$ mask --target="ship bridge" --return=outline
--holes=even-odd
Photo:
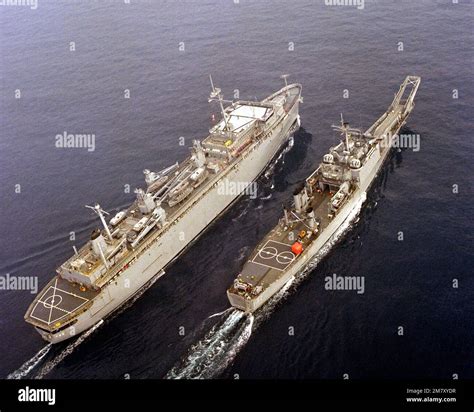
[[[211,128],[212,133],[227,131],[238,134],[252,126],[257,120],[264,122],[273,114],[273,109],[270,105],[242,104],[237,104],[235,109],[229,112],[227,118],[227,123],[223,119],[212,129]]]
[[[281,117],[293,107],[297,100],[301,99],[301,85],[297,84],[288,85],[285,78],[285,87],[260,102],[248,101],[237,101],[224,109],[223,103],[224,101],[220,88],[215,88],[211,79],[212,91],[209,101],[215,101],[219,102],[222,114],[222,120],[211,129],[208,137],[202,141],[202,145],[206,153],[213,158],[218,158],[229,160],[233,157],[237,157],[253,140],[263,135],[266,129],[270,128],[276,123],[277,119]]]
[[[239,149],[250,143],[253,139],[261,133],[264,125],[274,112],[272,104],[268,104],[252,102],[237,102],[225,110],[223,119],[212,128],[208,137],[202,141],[202,145],[205,151],[213,157],[226,157],[230,154],[235,155],[239,154]]]

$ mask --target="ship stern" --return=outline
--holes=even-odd
[[[256,311],[262,304],[258,304],[258,299],[254,298],[245,297],[237,293],[232,287],[227,290],[227,296],[230,303],[233,307],[244,312],[248,313],[252,313]]]

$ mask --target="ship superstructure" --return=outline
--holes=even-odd
[[[405,123],[414,106],[414,98],[418,89],[421,79],[415,76],[408,76],[402,84],[392,103],[386,112],[365,132],[352,128],[341,118],[341,126],[332,126],[342,134],[341,142],[322,157],[323,161],[318,167],[294,193],[292,205],[284,207],[283,216],[277,225],[269,232],[252,253],[227,293],[230,302],[234,307],[247,312],[254,312],[304,268],[314,255],[318,253],[337,230],[351,216],[351,212],[366,200],[366,192],[380,169],[400,129]]]
[[[287,85],[285,76],[285,87],[261,101],[236,101],[224,108],[225,101],[220,89],[215,87],[211,79],[212,90],[209,101],[218,103],[223,117],[213,126],[204,140],[194,140],[190,156],[181,163],[176,163],[158,172],[144,170],[146,187],[135,189],[136,199],[129,208],[120,211],[109,220],[108,213],[98,204],[89,207],[100,219],[101,227],[93,231],[89,241],[57,269],[57,274],[38,295],[25,314],[26,321],[34,325],[43,338],[53,343],[61,341],[84,331],[109,315],[152,281],[164,274],[164,269],[215,219],[239,197],[249,184],[255,180],[281,148],[290,135],[300,126],[298,110],[301,99],[301,84]],[[227,193],[218,189],[225,181],[238,183],[239,190]]]

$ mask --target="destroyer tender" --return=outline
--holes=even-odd
[[[241,194],[251,182],[255,180],[281,148],[286,139],[300,126],[298,111],[301,98],[301,84],[287,84],[285,75],[285,87],[260,102],[237,101],[224,108],[224,102],[220,89],[214,87],[211,78],[212,91],[209,101],[218,101],[223,118],[209,131],[209,135],[202,142],[194,139],[191,156],[181,163],[177,163],[160,172],[144,171],[147,188],[135,190],[136,199],[128,209],[119,212],[107,223],[106,213],[99,205],[89,206],[100,218],[103,228],[94,230],[89,241],[57,269],[57,274],[38,295],[29,307],[25,315],[25,320],[33,325],[45,340],[56,343],[84,331],[103,319],[163,274],[167,265]],[[231,192],[219,191],[219,186],[231,182],[240,190]]]
[[[388,154],[392,143],[414,106],[414,98],[420,83],[420,77],[408,76],[403,83],[388,110],[364,133],[357,129],[350,128],[341,118],[341,126],[333,126],[344,135],[342,141],[325,155],[321,164],[306,180],[303,186],[294,192],[292,208],[284,207],[284,216],[277,226],[273,228],[251,254],[243,269],[227,292],[231,304],[238,309],[248,312],[253,312],[261,306],[304,268],[309,261],[328,241],[338,228],[351,219],[366,198],[366,193]]]

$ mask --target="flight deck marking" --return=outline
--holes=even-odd
[[[277,259],[278,263],[284,264],[288,262],[289,265],[295,258],[295,256],[292,252],[288,251],[284,251],[282,252],[276,256],[276,261]],[[282,262],[278,259],[284,260],[282,261],[286,260],[287,262]],[[288,254],[292,256],[287,256],[284,254]]]
[[[49,287],[38,300],[30,314],[30,317],[34,318],[42,322],[46,322],[48,324],[55,322],[76,311],[91,300],[57,287],[57,278],[54,284]],[[64,293],[72,296],[77,299],[80,299],[84,301],[75,307],[70,311],[58,306],[63,300],[63,296],[60,295]],[[34,313],[41,302],[43,308],[47,310],[49,309],[48,320],[34,315]],[[51,319],[54,309],[64,313],[64,316],[55,317],[52,321]],[[50,293],[51,288],[53,294],[45,298],[43,297]],[[54,302],[59,298],[59,302],[55,304]],[[50,298],[53,301],[49,302]]]
[[[55,283],[53,289],[53,293],[52,298],[53,296],[53,302],[56,295],[57,280],[56,278]],[[51,323],[51,318],[53,307],[52,303],[50,306],[50,310],[48,320],[48,324]],[[45,303],[43,301],[43,305],[46,309],[47,308]]]
[[[260,249],[258,253],[259,256],[263,259],[270,259],[278,256],[278,251],[276,248],[272,247],[265,247],[261,249]],[[264,253],[268,256],[262,256],[262,253]],[[267,250],[268,248],[268,252]]]
[[[279,244],[290,247],[291,249],[291,244],[289,244],[282,242],[270,239],[270,240],[267,241],[264,247],[270,242],[278,243]]]
[[[272,269],[280,271],[284,271],[293,262],[296,257],[291,250],[291,245],[270,239],[260,248],[254,257],[250,262]],[[284,250],[282,250],[282,246],[284,246]]]
[[[50,307],[58,307],[58,305],[60,305],[63,299],[61,296],[62,295],[51,295],[53,296],[49,296],[43,303],[42,301],[43,305],[47,308]],[[58,297],[59,299],[58,303],[55,303],[55,298]],[[50,300],[51,300],[51,302],[47,302]],[[52,297],[52,301],[51,299]]]
[[[259,265],[266,267],[270,269],[279,270],[279,271],[283,271],[283,269],[281,269],[271,266],[261,263],[255,261],[251,261],[251,262],[256,264]]]

